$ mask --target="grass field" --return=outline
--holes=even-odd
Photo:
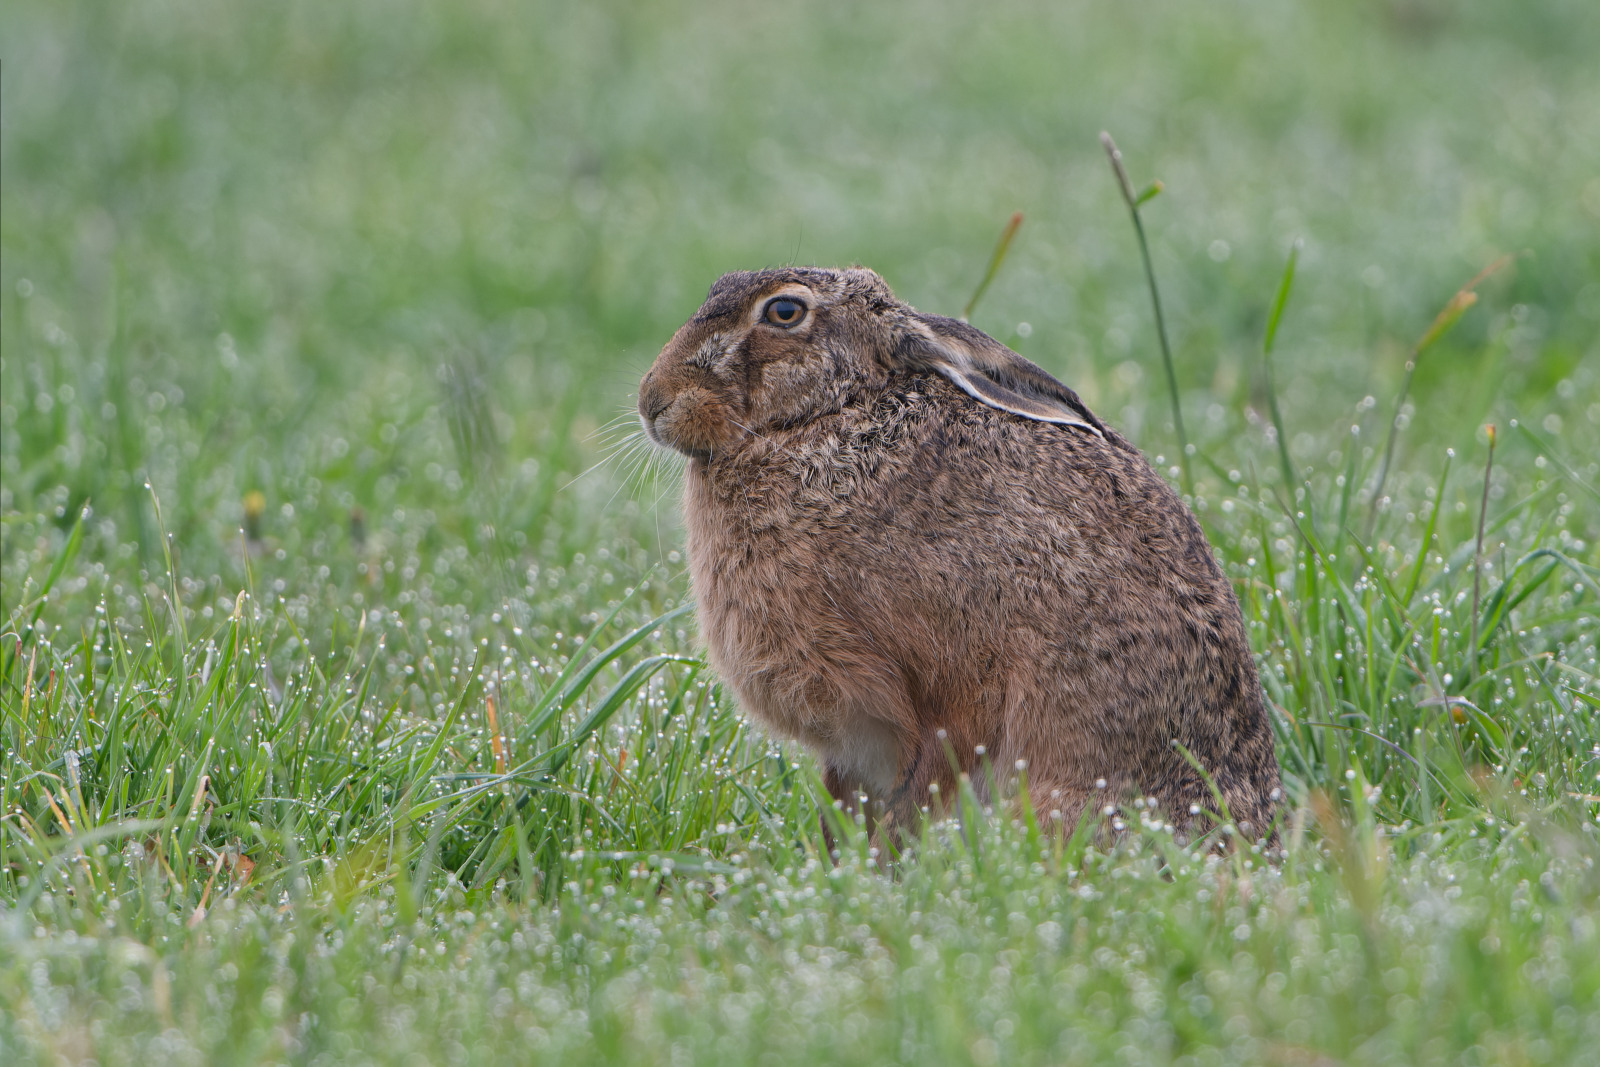
[[[0,1063],[195,1063],[1600,1063],[1600,73],[1600,11],[1588,0],[997,4],[652,5],[15,3],[0,23]],[[873,863],[863,834],[826,808],[813,762],[748,725],[698,656],[670,463],[646,460],[630,417],[637,378],[722,270],[795,262],[870,264],[919,308],[959,314],[1012,211],[1027,219],[973,321],[1071,384],[1180,482],[1181,457],[1135,235],[1097,136],[1114,132],[1137,185],[1165,183],[1141,209],[1167,314],[1199,515],[1239,592],[1270,699],[1290,802],[1282,858],[1184,851],[1152,812],[1127,810],[1116,847],[1062,838],[963,799],[897,862]],[[839,821],[841,857],[819,854],[823,815]]]

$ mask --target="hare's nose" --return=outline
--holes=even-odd
[[[646,421],[653,423],[671,404],[671,398],[666,391],[656,387],[648,376],[641,386],[639,408]]]

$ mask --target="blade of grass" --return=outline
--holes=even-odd
[[[1417,558],[1410,578],[1401,599],[1403,605],[1409,606],[1415,595],[1433,540],[1444,498],[1444,491],[1455,450],[1448,449],[1444,467],[1440,477],[1431,511],[1418,550]]]
[[[1600,502],[1600,491],[1590,485],[1578,474],[1574,468],[1560,457],[1550,444],[1519,420],[1513,419],[1510,426],[1536,446],[1540,454],[1556,467],[1573,485]]]
[[[539,736],[555,718],[572,705],[598,673],[665,623],[692,610],[692,604],[684,604],[641,625],[601,652],[578,671],[584,653],[604,627],[615,618],[621,607],[620,603],[605,620],[598,624],[558,677],[545,691],[538,702],[525,718],[525,725],[519,733],[519,741]]]
[[[1473,559],[1473,591],[1470,642],[1467,649],[1469,678],[1475,678],[1477,674],[1479,655],[1478,633],[1480,620],[1480,606],[1483,544],[1496,440],[1496,428],[1490,423],[1487,427],[1488,448],[1483,479],[1483,486]]]
[[[1600,578],[1600,569],[1589,567],[1553,549],[1538,549],[1520,558],[1489,598],[1483,612],[1485,617],[1479,639],[1479,650],[1487,647],[1495,632],[1512,610],[1521,604],[1561,566],[1565,565],[1575,573],[1591,582]],[[1538,559],[1551,559],[1550,563],[1545,566],[1514,595],[1509,592],[1513,582],[1523,567]]]
[[[1272,359],[1278,329],[1293,286],[1298,255],[1302,242],[1297,238],[1291,247],[1270,312],[1263,340],[1263,370],[1270,415],[1272,420],[1286,491],[1291,493],[1291,503],[1297,480],[1287,446],[1287,436],[1277,397]]]
[[[1516,258],[1509,254],[1500,257],[1487,266],[1453,294],[1428,328],[1411,349],[1405,365],[1405,374],[1390,423],[1388,436],[1371,499],[1364,540],[1370,541],[1382,499],[1382,495],[1391,467],[1401,419],[1421,354],[1446,334],[1477,301],[1476,287]]]
[[[563,751],[550,761],[549,771],[553,772],[562,766],[574,750],[604,725],[624,702],[631,697],[656,673],[668,664],[681,663],[703,669],[704,663],[691,657],[671,654],[651,656],[637,664],[609,691],[600,700],[574,730]]]
[[[62,575],[75,559],[82,545],[86,519],[89,513],[89,505],[86,500],[62,548],[57,554],[36,597],[36,602],[25,635],[19,635],[15,643],[4,650],[7,656],[5,668],[0,676],[9,677],[12,666],[21,654],[27,642],[32,640],[39,621],[48,603],[48,595]]]

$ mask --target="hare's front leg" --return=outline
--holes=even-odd
[[[925,812],[938,819],[956,803],[959,778],[963,772],[955,745],[959,742],[967,752],[982,750],[960,731],[955,743],[945,729],[930,729],[902,748],[892,785],[886,788],[863,783],[853,767],[828,757],[823,757],[823,780],[829,796],[847,818],[863,815],[872,846],[883,856],[904,843],[920,829]],[[838,845],[827,814],[822,819],[823,838],[831,856]]]
[[[889,806],[883,799],[874,799],[835,764],[824,762],[823,781],[835,812],[823,812],[820,818],[820,827],[825,849],[830,858],[839,859],[839,842],[833,831],[833,819],[840,816],[851,821],[858,815],[862,815],[871,848],[876,848],[880,863],[887,852],[888,837],[898,837],[904,824],[904,819],[897,818],[898,810]]]

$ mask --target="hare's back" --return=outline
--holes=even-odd
[[[1226,586],[1198,524],[1178,497],[1137,450],[1113,433],[1106,438],[1079,428],[1034,421],[977,403],[941,379],[919,376],[860,415],[845,451],[875,468],[876,476],[862,481],[876,489],[878,517],[884,528],[959,557],[964,570],[998,568],[1022,579],[1056,576],[1075,584],[1087,581],[1125,595],[1139,588]]]

